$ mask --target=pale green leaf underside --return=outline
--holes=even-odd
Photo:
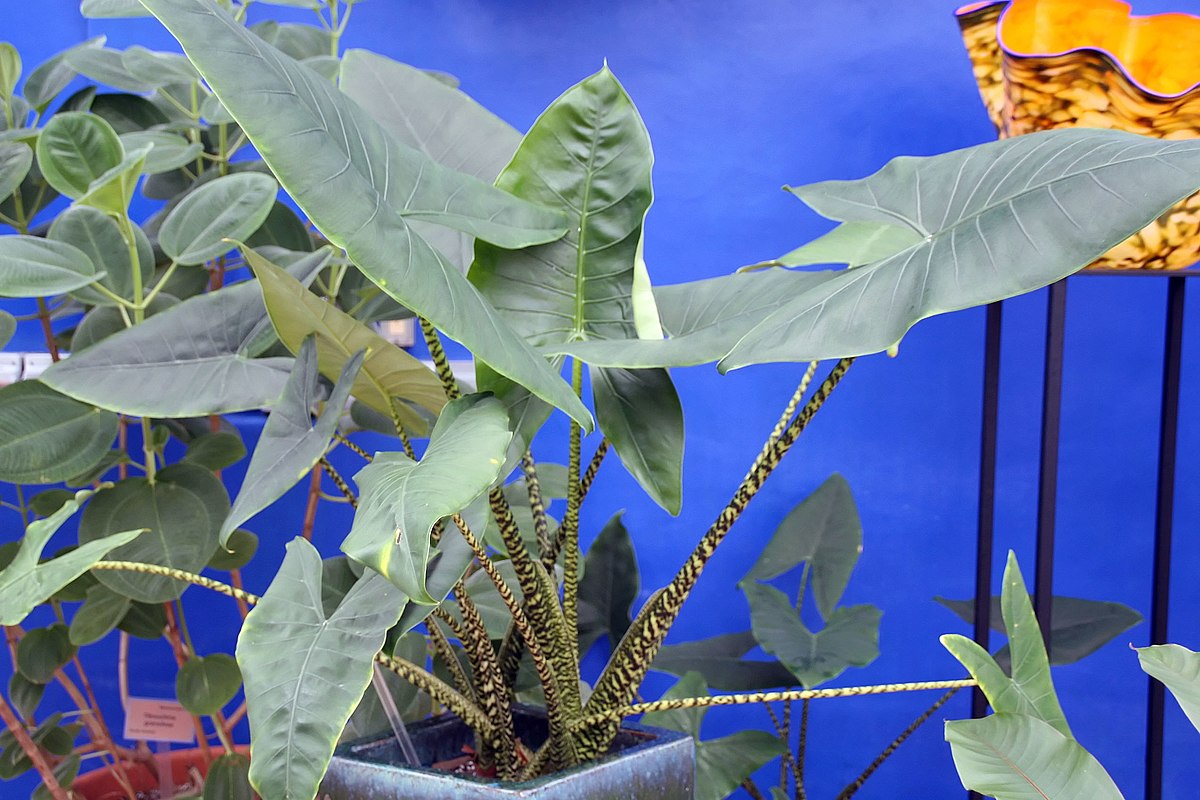
[[[565,230],[561,213],[531,205],[465,175],[446,169],[395,140],[367,113],[325,79],[269,45],[204,0],[144,0],[148,7],[181,42],[186,53],[271,167],[286,190],[333,244],[343,247],[362,271],[384,291],[473,351],[475,356],[591,427],[591,418],[584,406],[544,359],[535,354],[506,324],[451,263],[411,229],[408,219],[434,221],[513,248],[558,238]]]
[[[1175,697],[1190,721],[1200,732],[1200,654],[1178,645],[1166,644],[1137,649],[1139,661],[1144,671],[1167,686]]]

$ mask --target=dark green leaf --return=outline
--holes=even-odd
[[[53,772],[56,780],[60,786],[70,786],[78,775],[81,763],[81,757],[76,754],[72,754],[54,766]],[[52,800],[52,796],[49,790],[43,785],[37,787],[31,796],[31,800]]]
[[[46,181],[59,192],[74,199],[84,196],[93,182],[121,164],[125,153],[117,134],[104,119],[96,115],[79,112],[68,112],[55,114],[39,134],[36,151],[39,166]],[[89,48],[76,53],[96,52],[97,48]]]
[[[234,505],[220,528],[220,539],[224,543],[236,528],[283,496],[289,489],[310,472],[325,453],[363,360],[361,352],[347,361],[332,393],[316,422],[311,421],[313,410],[317,403],[319,391],[316,350],[313,338],[305,339],[283,393],[268,417]]]
[[[290,195],[334,245],[345,248],[353,261],[385,291],[468,348],[481,360],[591,427],[591,416],[564,381],[511,330],[455,268],[408,226],[409,220],[418,219],[444,224],[504,246],[520,247],[561,237],[564,227],[562,214],[518,200],[477,180],[442,167],[391,138],[368,114],[326,80],[248,32],[220,10],[189,0],[145,0],[148,8],[175,34],[199,71],[264,156]]]
[[[754,636],[766,652],[775,656],[789,669],[806,690],[837,677],[850,666],[866,666],[878,657],[878,632],[881,613],[876,607],[868,605],[839,607],[830,614],[823,629],[815,634],[809,631],[784,593],[772,587],[752,582],[739,584],[750,604]]]
[[[33,152],[28,144],[20,142],[2,142],[0,146],[0,197],[7,197],[13,194],[25,179],[32,165],[33,157]]]
[[[787,745],[778,737],[764,731],[745,730],[718,739],[698,742],[696,756],[696,787],[695,800],[721,800],[735,791],[743,782],[764,765],[787,752]]]
[[[373,658],[382,647],[386,633],[396,622],[404,603],[403,595],[384,579],[368,570],[329,616],[320,605],[322,564],[316,549],[298,537],[289,543],[284,562],[263,598],[245,621],[238,640],[237,657],[243,672],[252,741],[269,744],[256,748],[249,773],[252,785],[263,797],[313,797],[330,761],[336,742],[371,680]]]
[[[1000,800],[1122,800],[1123,796],[1102,766],[1074,740],[1043,720],[1022,714],[1001,712],[985,718],[947,722],[945,732],[963,786]]]
[[[247,530],[238,528],[232,532],[210,560],[208,565],[210,569],[227,570],[240,569],[250,562],[257,551],[259,542],[257,535]]]
[[[170,124],[172,121],[163,110],[139,94],[117,93],[109,94],[97,94],[90,105],[91,112],[105,119],[119,135],[153,129]]]
[[[402,590],[410,600],[428,605],[439,601],[427,592],[425,578],[430,556],[430,533],[437,520],[462,510],[490,487],[500,470],[511,435],[502,405],[492,398],[472,394],[447,405],[438,420],[423,458],[417,463],[400,453],[382,453],[354,477],[360,488],[359,505],[351,531],[341,545],[344,553],[380,572]]]
[[[68,55],[72,50],[103,45],[103,37],[96,37],[74,46],[53,56],[34,69],[26,79],[23,89],[24,98],[38,111],[42,112],[59,93],[63,91],[78,74],[67,62]],[[69,107],[62,110],[71,110]]]
[[[51,515],[66,503],[74,498],[75,493],[64,489],[50,489],[32,496],[29,500],[29,506],[39,517],[46,517]]]
[[[126,92],[136,94],[144,94],[152,91],[155,87],[140,81],[129,73],[124,64],[122,51],[110,48],[98,46],[69,51],[66,57],[67,63],[76,71],[101,84]],[[123,2],[127,4],[129,0],[99,0],[103,2]]]
[[[862,526],[849,486],[841,475],[835,473],[804,501],[788,513],[755,563],[743,580],[769,580],[790,571],[803,562],[810,563],[814,598],[823,619],[828,619],[843,595],[862,548]]]
[[[752,632],[725,634],[701,640],[662,647],[650,668],[681,676],[692,669],[699,672],[711,687],[721,691],[759,691],[773,688],[795,686],[796,678],[777,661],[748,660],[741,658],[758,644]]]
[[[129,611],[118,625],[118,629],[135,637],[150,640],[154,640],[163,636],[167,623],[163,607],[161,603],[149,604],[133,602]]]
[[[17,325],[16,319],[12,315],[6,311],[0,309],[0,348],[2,348],[9,342],[16,331]]]
[[[159,242],[166,254],[181,264],[192,265],[204,263],[229,251],[232,247],[230,241],[245,240],[263,223],[274,204],[279,185],[269,176],[254,172],[243,172],[219,177],[204,184],[190,193],[168,213],[159,232]]]
[[[77,248],[62,242],[24,235],[7,235],[0,238],[0,297],[43,297],[68,292],[90,284],[99,277],[95,267],[86,254]]]
[[[214,432],[198,437],[189,443],[184,460],[204,467],[210,470],[217,471],[233,465],[243,459],[248,452],[239,434],[224,432]]]
[[[596,639],[606,635],[614,648],[631,624],[631,609],[640,589],[640,576],[635,552],[628,532],[619,513],[610,519],[589,548],[585,557],[583,575],[578,587],[580,652],[586,652]]]
[[[176,680],[176,696],[185,709],[197,716],[206,716],[215,714],[236,695],[242,684],[241,672],[234,657],[217,652],[207,656],[189,659],[179,670]]]
[[[262,225],[244,242],[248,248],[257,248],[269,245],[281,247],[290,251],[311,252],[314,248],[314,242],[307,228],[302,221],[290,207],[276,200]]]
[[[107,452],[117,434],[118,422],[116,415],[82,404],[49,388],[39,381],[22,381],[0,389],[0,479],[16,483],[49,483],[67,479],[99,462]]]
[[[21,674],[29,680],[41,684],[49,683],[56,671],[70,661],[78,650],[69,640],[67,625],[56,623],[46,628],[39,628],[28,631],[21,639],[17,647],[16,658],[16,665]]]
[[[689,735],[698,740],[700,737],[702,721],[707,712],[707,707],[693,707],[647,713],[640,719],[643,724],[675,730]],[[664,700],[674,700],[709,696],[709,690],[702,676],[697,672],[687,672],[659,699]]]
[[[204,567],[217,549],[220,524],[229,510],[229,501],[223,485],[209,470],[193,464],[177,463],[160,470],[153,484],[140,477],[127,478],[92,501],[82,516],[79,529],[81,543],[88,543],[108,536],[114,531],[144,528],[150,532],[113,551],[111,559],[149,563],[195,573]],[[142,602],[165,602],[179,597],[189,584],[164,576],[118,571],[102,571],[96,577],[114,591]]]
[[[254,795],[249,780],[249,757],[235,753],[223,755],[214,760],[210,766],[205,780],[203,800],[254,800]]]
[[[45,690],[45,684],[34,682],[23,676],[20,672],[14,671],[8,683],[8,690],[9,700],[20,715],[25,718],[32,718],[43,697]]]
[[[120,464],[128,464],[133,463],[126,451],[119,449],[112,449],[107,452],[97,463],[84,472],[71,476],[64,481],[66,485],[72,489],[82,489],[101,479],[116,466]]]
[[[131,606],[130,599],[113,591],[104,585],[97,584],[88,590],[86,601],[77,611],[70,624],[69,633],[70,642],[77,647],[93,643],[100,640],[115,628],[128,612]]]
[[[134,297],[134,278],[129,249],[120,227],[113,217],[95,208],[77,205],[59,214],[50,226],[47,238],[75,247],[86,255],[94,266],[93,270],[105,273],[98,282],[118,296],[132,301],[142,299]],[[143,287],[149,286],[154,270],[154,252],[151,244],[141,227],[132,223],[131,228],[136,243],[141,283]],[[112,306],[116,303],[89,285],[71,291],[74,297],[89,305]]]

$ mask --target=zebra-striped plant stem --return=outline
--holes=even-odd
[[[746,507],[842,379],[853,362],[854,358],[844,358],[837,363],[798,414],[785,425],[780,433],[769,438],[734,494],[673,579],[641,613],[619,644],[597,684],[586,709],[605,716],[629,704],[635,695],[666,635],[707,563]],[[617,722],[611,720],[581,733],[580,754],[585,760],[596,757],[607,749],[617,731]],[[807,382],[803,380],[795,395],[802,395]],[[784,412],[794,408],[795,394]]]
[[[539,552],[544,566],[549,570],[553,570],[554,562],[546,563],[545,557],[551,548],[551,542],[549,536],[547,512],[535,463],[530,451],[526,450],[520,461],[520,466],[524,479]]]
[[[563,614],[568,640],[572,645],[578,641],[578,582],[580,558],[579,527],[580,509],[583,499],[580,485],[582,448],[582,428],[573,418],[570,423],[568,471],[568,503],[561,527],[564,551]],[[573,358],[572,365],[572,388],[577,396],[582,395],[582,361]],[[578,682],[578,661],[576,658],[576,682]]]
[[[443,624],[461,643],[465,636],[453,618],[439,606],[435,608],[426,627],[436,655],[442,660],[450,674],[458,691],[464,695],[477,701],[474,687],[458,658],[447,636],[442,630]]]
[[[462,395],[441,341],[440,335],[434,326],[425,317],[418,317],[419,322],[426,345],[438,376],[442,383],[444,391],[448,400],[454,400]]]
[[[484,623],[476,605],[468,595],[463,582],[459,581],[453,589],[463,619],[462,642],[473,674],[476,700],[491,724],[488,734],[477,730],[480,746],[477,756],[480,766],[489,771],[495,766],[500,779],[511,779],[515,752],[515,732],[510,699],[502,681],[498,662]]]

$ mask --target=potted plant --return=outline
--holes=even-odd
[[[521,139],[440,79],[367,52],[347,53],[335,86],[323,57],[305,65],[242,24],[243,6],[199,0],[140,0],[179,40],[202,85],[317,230],[323,247],[306,256],[239,247],[255,279],[185,300],[74,353],[45,373],[41,383],[84,407],[146,419],[193,418],[270,405],[272,409],[238,497],[215,528],[220,543],[318,467],[357,511],[338,558],[325,561],[302,536],[292,542],[277,576],[260,598],[168,561],[122,557],[145,536],[114,523],[74,552],[37,564],[46,528],[26,534],[19,557],[0,576],[2,622],[13,622],[84,572],[196,584],[256,604],[241,629],[237,651],[251,731],[250,783],[265,798],[316,797],[341,737],[375,682],[379,712],[395,726],[396,751],[406,750],[406,709],[429,704],[453,714],[470,732],[474,768],[495,778],[466,780],[459,791],[502,793],[521,781],[598,781],[587,768],[613,750],[624,717],[639,713],[764,700],[687,697],[648,705],[633,701],[685,599],[737,519],[859,356],[889,350],[920,319],[1038,289],[1089,262],[1200,185],[1200,146],[1105,131],[1057,131],[921,159],[900,158],[869,178],[797,188],[796,196],[840,224],[828,235],[756,269],[674,286],[652,287],[641,254],[643,220],[651,199],[649,137],[630,98],[607,67],[565,92]],[[634,478],[668,512],[680,504],[682,412],[667,369],[716,362],[723,371],[772,361],[811,362],[836,361],[820,379],[810,365],[762,450],[677,575],[628,622],[581,602],[589,577],[579,545],[579,508],[611,447]],[[201,233],[211,239],[198,254],[218,258],[254,231],[212,235],[201,186],[174,206],[158,230],[159,245],[178,263]],[[362,322],[399,309],[416,315],[434,364],[432,371],[372,333]],[[567,416],[566,470],[539,468],[530,443],[557,410]],[[618,638],[607,668],[590,687],[581,685],[579,638],[589,628]],[[369,453],[337,432],[349,396],[357,423],[389,432],[392,449]],[[463,393],[441,346],[443,334],[466,346],[475,358],[477,392]],[[798,632],[773,596],[751,584],[774,573],[766,566],[746,584],[757,616]],[[326,457],[332,440],[363,458],[352,487]],[[245,203],[266,177],[250,169],[224,201]],[[466,171],[450,168],[429,156],[434,129],[417,109],[448,121],[435,150]],[[544,727],[518,724],[519,700],[533,700],[545,714]],[[823,578],[820,612],[833,623],[838,581]],[[121,486],[65,503],[54,523]],[[409,789],[427,774],[417,769],[388,777]],[[770,698],[804,700],[822,694],[799,689]],[[597,427],[603,438],[587,456],[583,439]],[[330,787],[350,768],[343,757],[329,774]],[[898,687],[953,688],[970,680]],[[409,685],[388,690],[386,671]],[[834,263],[851,269],[784,269]],[[99,193],[90,180],[76,203]],[[429,435],[421,456],[412,441]],[[592,411],[581,398],[590,382]],[[547,511],[558,499],[561,522]]]

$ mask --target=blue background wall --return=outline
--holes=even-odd
[[[783,253],[829,226],[779,190],[780,185],[864,176],[898,155],[928,155],[992,139],[947,0],[763,2],[640,0],[530,2],[369,0],[356,8],[346,43],[459,76],[464,90],[523,130],[547,103],[607,60],[639,106],[655,144],[656,201],[647,221],[646,257],[657,284],[716,275]],[[840,684],[958,677],[961,671],[936,641],[940,633],[967,629],[932,600],[933,594],[964,598],[972,593],[983,313],[974,311],[924,322],[904,341],[899,358],[872,357],[859,363],[713,561],[670,640],[679,641],[747,628],[746,603],[734,587],[782,516],[833,471],[843,472],[856,493],[865,528],[865,550],[846,600],[882,606],[881,658],[871,667],[843,675]],[[1148,614],[1155,448],[1165,283],[1153,279],[1082,277],[1070,281],[1056,591],[1123,602]],[[625,507],[643,571],[645,592],[665,583],[737,484],[801,374],[798,366],[754,368],[722,377],[708,368],[675,371],[687,418],[684,511],[672,520],[645,499],[614,463],[606,464],[584,520],[585,538],[594,534],[614,510]],[[999,553],[1014,547],[1031,577],[1044,293],[1008,303],[1005,321],[998,515]],[[1106,765],[1130,798],[1141,797],[1145,681],[1127,644],[1148,644],[1144,623],[1081,664],[1056,671],[1064,706],[1081,741]],[[810,797],[831,797],[934,698],[897,696],[817,703],[813,710],[809,755]],[[1195,341],[1186,347],[1172,639],[1196,647],[1200,642],[1197,521],[1200,498],[1192,489],[1199,397]],[[173,44],[151,21],[81,21],[74,0],[47,0],[25,5],[3,30],[31,65],[90,34],[108,33],[111,46]],[[862,798],[961,796],[939,723],[931,722],[868,783]],[[1196,735],[1172,705],[1167,750],[1168,798],[1192,797],[1200,775],[1195,759]],[[261,590],[301,519],[297,500],[252,524],[265,540],[257,567],[245,576],[250,589]],[[190,607],[215,607],[199,648],[232,649],[221,629],[235,612],[189,596]],[[704,732],[712,737],[766,719],[761,711],[711,713]],[[1200,11],[1200,2],[1141,0],[1136,11]],[[100,691],[112,688],[110,654],[100,650],[93,677]],[[319,522],[332,549],[346,522],[324,510]],[[170,675],[147,674],[147,694],[170,694]],[[968,714],[965,693],[940,712],[939,720]],[[644,693],[655,697],[670,682],[654,677]],[[1194,341],[1196,296],[1192,291],[1187,336]],[[167,658],[165,646],[142,644],[154,658]],[[33,334],[9,349],[35,348]]]

